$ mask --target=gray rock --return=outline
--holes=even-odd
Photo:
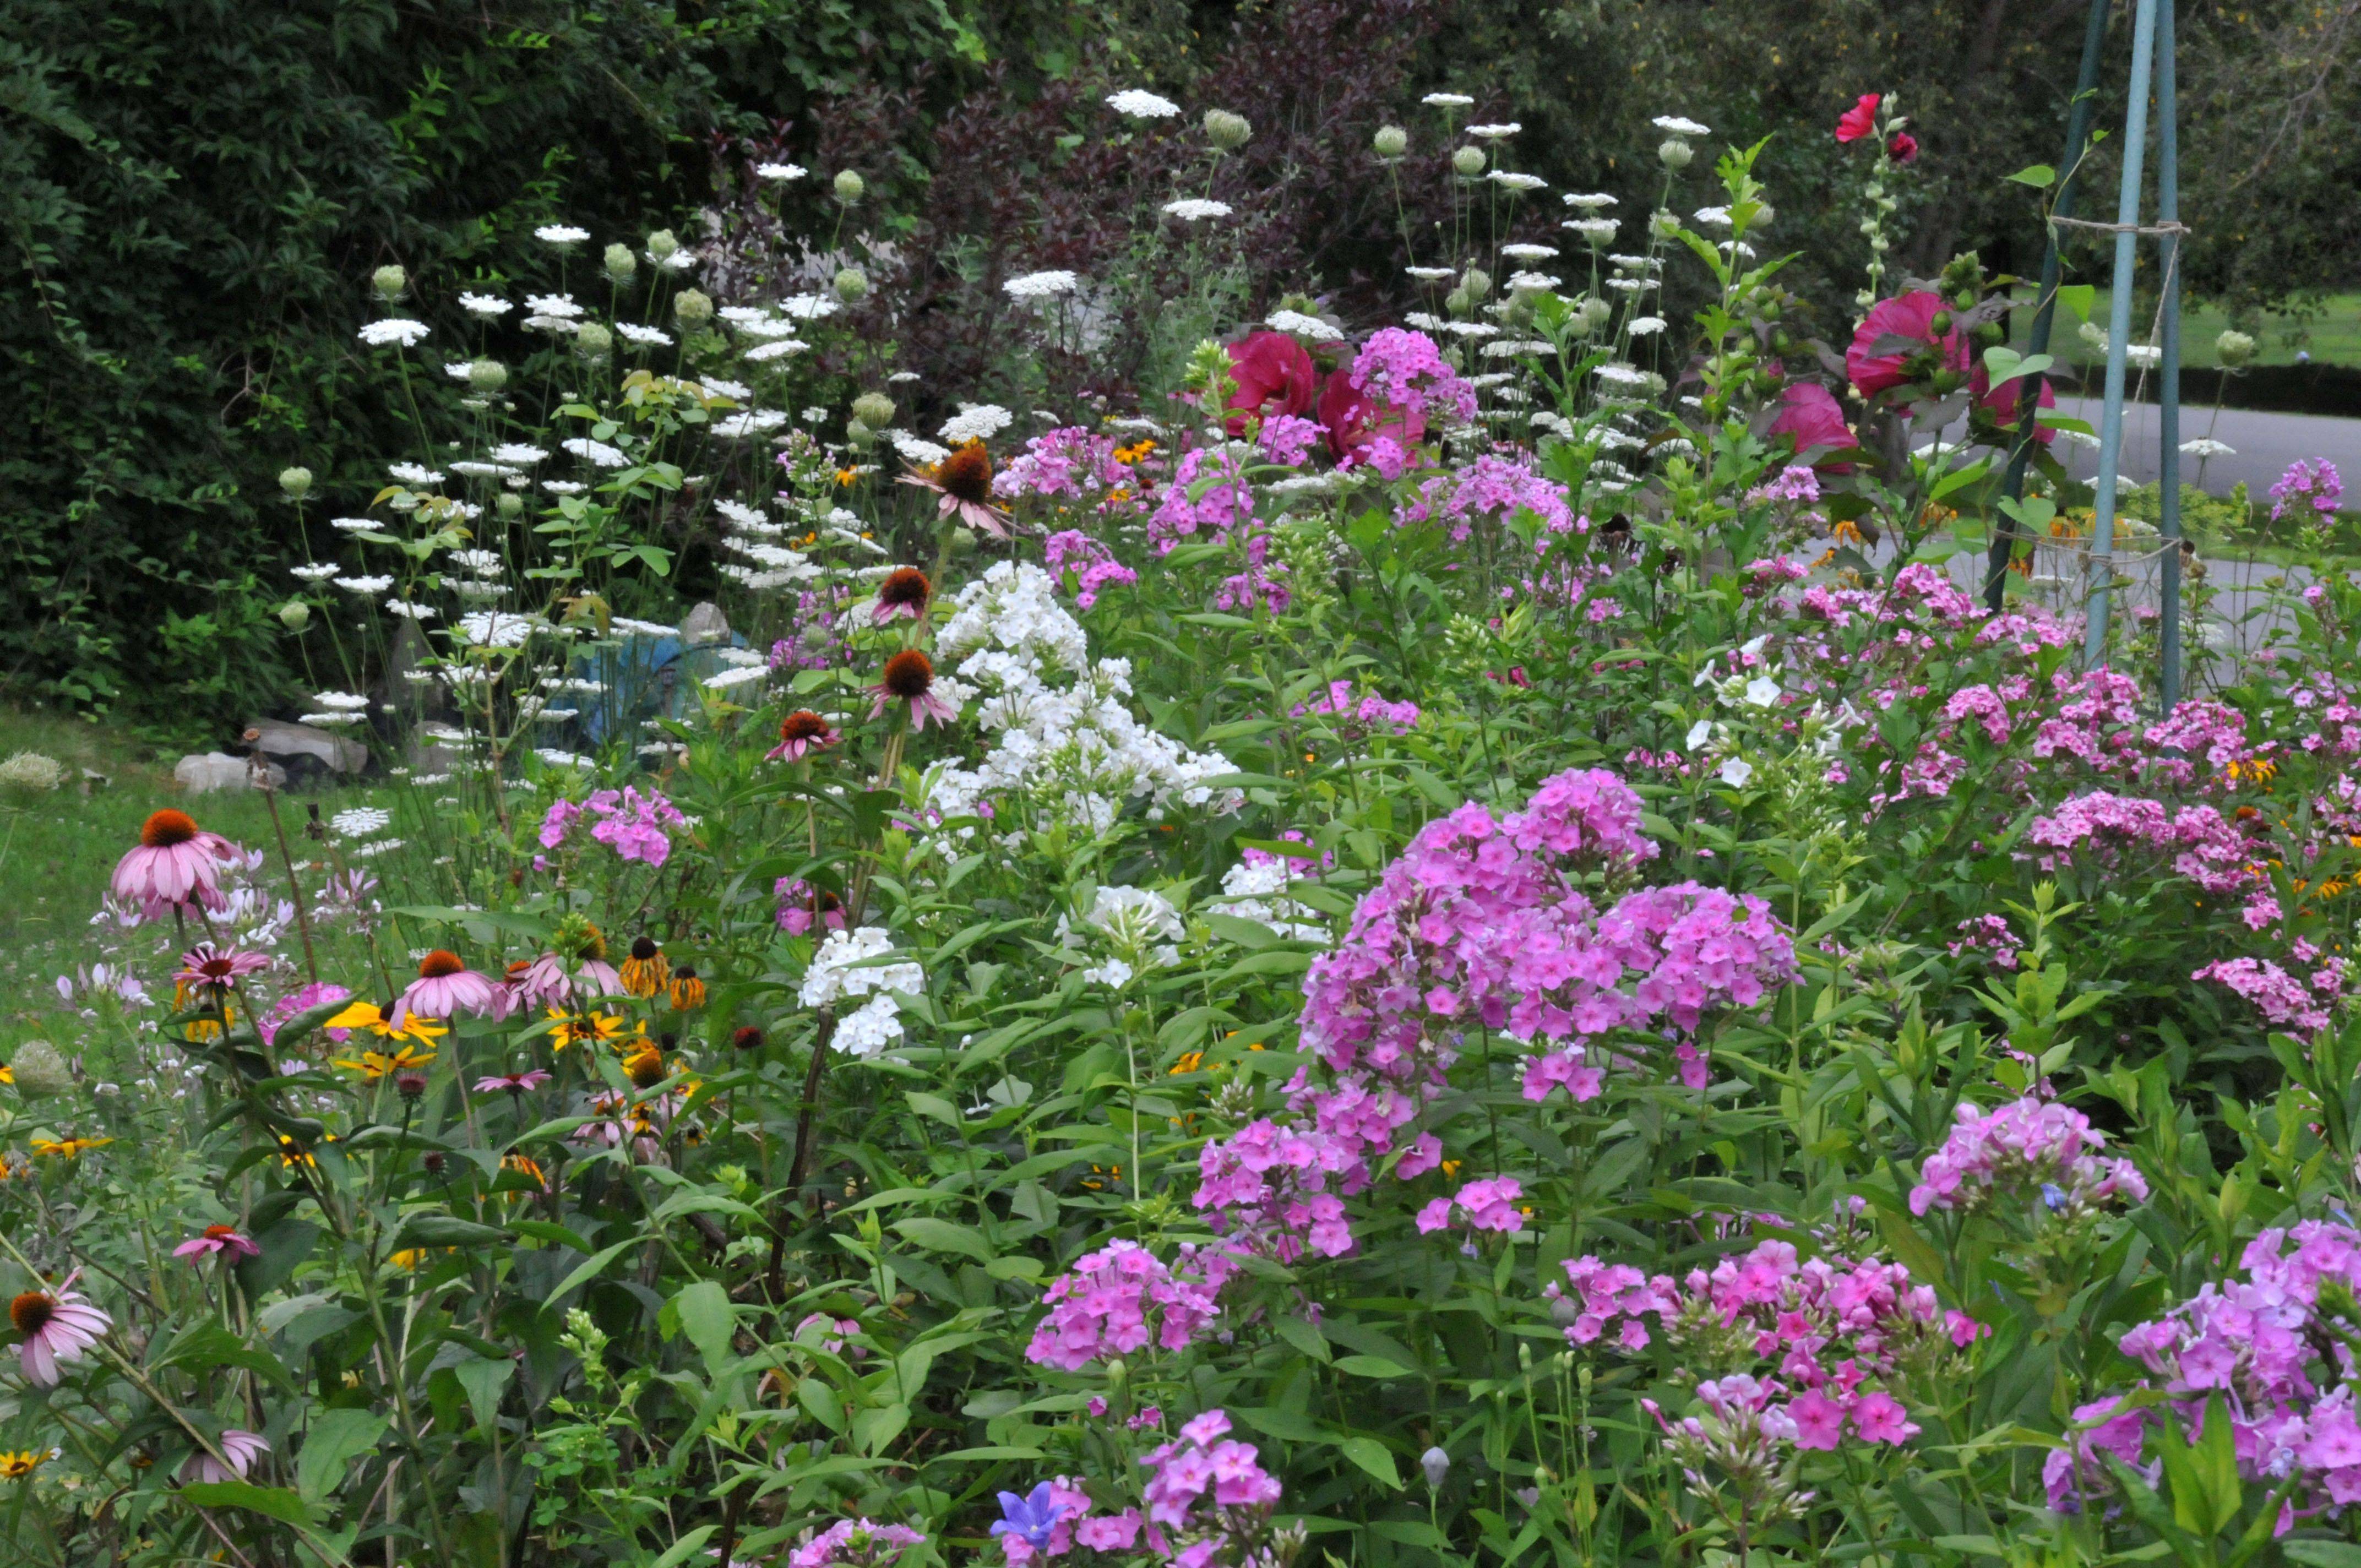
[[[249,759],[216,751],[185,756],[174,767],[174,778],[186,792],[192,794],[246,790],[253,785]],[[275,764],[268,764],[271,788],[284,787],[287,772]]]
[[[250,749],[273,758],[310,757],[335,773],[357,773],[367,766],[368,750],[359,742],[318,727],[269,719],[256,719],[245,729],[244,740]]]
[[[690,647],[729,641],[733,633],[723,613],[717,605],[708,601],[695,606],[681,625],[680,635],[683,645]]]

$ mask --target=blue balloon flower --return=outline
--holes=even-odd
[[[1050,1483],[1038,1483],[1028,1496],[1024,1497],[1004,1490],[998,1496],[1005,1518],[990,1526],[991,1535],[1016,1534],[1036,1550],[1046,1547],[1054,1526],[1067,1510],[1067,1504],[1052,1501]]]

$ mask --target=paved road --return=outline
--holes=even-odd
[[[2205,466],[2202,485],[2209,493],[2224,494],[2242,479],[2254,497],[2261,499],[2295,459],[2327,457],[2347,475],[2347,486],[2361,486],[2361,420],[2231,409],[2216,411],[2206,405],[2181,409],[2181,437],[2184,442],[2209,434],[2235,449],[2235,455],[2212,459]],[[2118,472],[2141,483],[2152,483],[2158,476],[2158,408],[2148,403],[2125,405],[2124,456]],[[2099,399],[2061,398],[2060,411],[2099,428],[2102,403]],[[2096,474],[2096,450],[2070,442],[2070,472],[2085,479]],[[2194,458],[2182,455],[2183,482],[2199,482]]]

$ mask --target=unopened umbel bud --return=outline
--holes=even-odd
[[[70,1068],[55,1047],[46,1040],[33,1039],[20,1046],[8,1064],[13,1072],[18,1094],[28,1101],[49,1098],[71,1092],[75,1086]]]
[[[306,466],[296,466],[281,470],[278,481],[283,494],[291,500],[301,500],[307,495],[313,485],[313,476]]]
[[[405,269],[398,264],[389,264],[377,269],[372,275],[372,289],[381,299],[390,302],[398,298],[406,288],[407,278]]]
[[[896,411],[895,402],[885,394],[873,390],[864,392],[854,399],[851,406],[852,416],[874,431],[891,425]]]
[[[613,339],[611,332],[598,323],[583,323],[574,337],[574,347],[578,356],[587,360],[599,360],[605,358],[612,348]]]
[[[300,633],[307,628],[311,616],[311,609],[308,604],[299,599],[291,599],[280,606],[277,613],[278,619],[290,632]]]
[[[500,362],[487,358],[472,361],[468,367],[468,383],[474,390],[487,394],[496,393],[503,389],[508,379],[508,369]]]
[[[680,248],[679,240],[671,229],[660,229],[651,233],[647,237],[646,249],[650,258],[661,263],[675,254]]]
[[[1208,141],[1218,150],[1230,151],[1245,145],[1252,136],[1252,125],[1245,116],[1219,108],[1207,111],[1202,120],[1202,126]]]
[[[840,298],[849,303],[858,302],[869,292],[869,282],[864,273],[857,268],[845,268],[837,272],[833,280],[834,290]]]
[[[1659,159],[1668,170],[1678,171],[1686,168],[1694,159],[1694,150],[1689,143],[1677,137],[1666,139],[1659,148]]]
[[[627,246],[614,242],[605,247],[602,259],[603,268],[609,277],[618,282],[629,281],[636,273],[637,258]]]
[[[1455,170],[1463,177],[1473,179],[1482,174],[1487,167],[1488,158],[1482,148],[1472,146],[1463,146],[1454,152],[1452,161]]]
[[[2252,360],[2257,347],[2256,339],[2249,334],[2232,329],[2222,332],[2216,339],[2216,355],[2221,365],[2227,368],[2241,368]]]
[[[1406,152],[1409,138],[1406,129],[1399,126],[1388,125],[1378,129],[1373,138],[1373,148],[1378,157],[1389,159],[1399,158]]]
[[[682,291],[674,300],[674,312],[675,318],[684,327],[696,328],[710,322],[714,314],[714,306],[711,298],[700,291],[692,289]]]
[[[861,200],[865,192],[865,181],[857,171],[843,169],[834,176],[832,187],[835,197],[840,203],[849,205]]]

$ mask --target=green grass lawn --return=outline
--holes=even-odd
[[[2257,340],[2255,365],[2295,364],[2298,352],[2309,352],[2312,363],[2361,366],[2361,291],[2328,295],[2312,313],[2303,316],[2271,315],[2246,328]],[[2183,364],[2192,367],[2217,367],[2216,338],[2232,323],[2216,307],[2184,302],[2182,323]],[[2053,336],[2054,351],[2079,364],[2096,361],[2078,334],[2080,320],[2062,308]],[[2135,301],[2133,341],[2146,343],[2153,338],[2154,302]],[[2090,318],[2103,327],[2109,320],[2111,291],[2097,290]],[[2031,311],[2018,313],[2017,330],[2020,338],[2031,329]]]
[[[147,816],[162,806],[179,806],[205,827],[248,847],[276,846],[264,797],[248,790],[185,796],[164,762],[117,730],[72,718],[0,707],[0,758],[27,750],[56,758],[75,776],[87,768],[105,776],[104,784],[73,777],[59,791],[42,792],[0,787],[0,1019],[10,1035],[34,1032],[56,1009],[55,978],[92,960],[98,949],[91,923],[116,861],[134,842]],[[280,809],[299,858],[305,852],[300,836],[309,803],[317,800],[324,812],[357,805],[391,806],[387,790],[348,785],[323,794],[282,795]],[[150,991],[168,976],[147,975]]]

